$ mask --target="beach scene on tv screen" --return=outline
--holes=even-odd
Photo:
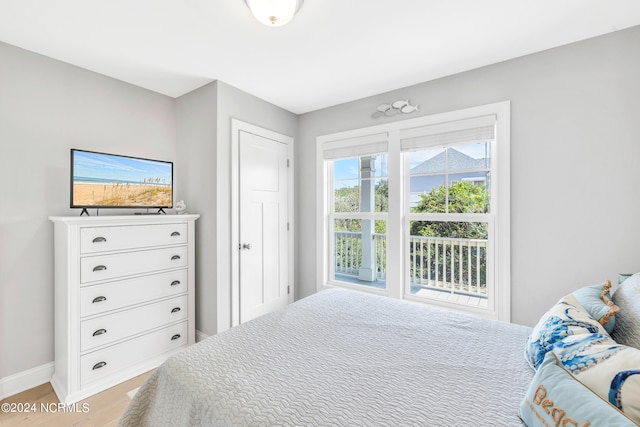
[[[73,198],[72,205],[80,207],[100,206],[125,207],[131,206],[140,207],[172,207],[172,167],[171,163],[89,152],[75,151],[73,157]]]

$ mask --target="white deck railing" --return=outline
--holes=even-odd
[[[338,273],[357,276],[362,265],[362,237],[360,232],[335,232],[335,272]],[[375,258],[375,265],[373,269],[376,273],[376,279],[381,280],[386,280],[386,236],[382,234],[374,233],[372,237],[376,255]]]
[[[411,285],[429,289],[447,290],[453,293],[465,293],[486,296],[486,269],[487,241],[482,239],[444,238],[436,237],[410,236],[409,243],[409,272]],[[334,249],[335,258],[334,269],[335,273],[357,276],[362,264],[362,237],[360,232],[335,232]],[[374,233],[372,237],[375,248],[375,263],[372,267],[378,280],[386,280],[386,235]]]
[[[480,239],[446,238],[411,236],[409,241],[410,249],[410,265],[411,283],[417,285],[476,294],[486,295],[486,257],[487,241]]]

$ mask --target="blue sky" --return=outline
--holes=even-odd
[[[163,162],[125,157],[113,155],[80,151],[74,151],[74,176],[78,177],[107,179],[115,181],[142,182],[146,178],[160,178],[160,183],[170,184],[172,179],[172,164],[167,162]]]

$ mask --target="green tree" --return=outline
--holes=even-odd
[[[388,180],[381,180],[376,184],[375,189],[375,208],[376,212],[388,212]],[[375,232],[379,234],[386,234],[386,221],[382,220],[375,220]]]
[[[336,189],[334,193],[335,212],[358,212],[360,204],[360,186],[353,186],[351,187],[344,187]],[[335,231],[356,232],[360,232],[361,229],[359,220],[347,219],[336,219]]]
[[[468,181],[458,181],[453,183],[447,188],[446,184],[420,195],[421,199],[411,211],[418,213],[488,213],[489,205],[489,194],[486,190],[485,185],[478,185]],[[411,235],[422,236],[479,239],[486,239],[488,235],[487,223],[473,222],[415,221],[411,225]],[[447,202],[447,191],[448,193],[448,205]]]
[[[351,187],[344,187],[336,189],[334,193],[335,212],[360,212],[360,186],[353,186]],[[379,180],[375,186],[375,199],[374,212],[388,212],[388,180]],[[344,219],[336,220],[336,231],[340,231],[361,232],[360,220]],[[386,231],[386,221],[376,220],[375,225],[375,232],[383,235]]]
[[[357,212],[359,209],[359,200],[360,196],[359,191],[359,186],[353,186],[351,187],[344,187],[336,189],[334,193],[335,212]]]
[[[478,185],[468,181],[458,181],[451,184],[448,189],[445,185],[432,189],[429,193],[420,195],[421,199],[413,209],[413,212],[428,213],[488,213],[490,196],[484,185]],[[451,246],[443,247],[437,258],[423,259],[420,255],[430,249],[432,255],[436,253],[435,243],[421,243],[421,248],[411,247],[410,257],[413,268],[429,264],[433,275],[437,264],[443,269],[440,273],[445,280],[452,283],[458,281],[466,285],[466,276],[454,277],[449,263],[443,264],[443,260],[453,258],[456,265],[461,261],[465,267],[470,258],[480,257],[480,268],[481,286],[486,285],[486,253],[475,248],[470,249],[470,253],[466,251],[453,250]],[[488,225],[483,222],[427,221],[412,221],[411,226],[411,236],[418,236],[472,239],[488,239]],[[475,277],[477,268],[476,263],[471,262],[471,277]]]

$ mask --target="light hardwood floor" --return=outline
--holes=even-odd
[[[30,405],[30,409],[36,408],[34,412],[0,412],[0,426],[39,426],[53,427],[72,426],[115,427],[130,402],[128,392],[137,388],[144,382],[151,372],[147,372],[79,402],[75,405],[76,411],[72,412],[57,411],[57,405],[59,401],[51,385],[47,383],[2,400],[1,403],[15,404],[13,409],[17,409],[24,404]],[[46,409],[50,407],[51,411],[47,413]]]

